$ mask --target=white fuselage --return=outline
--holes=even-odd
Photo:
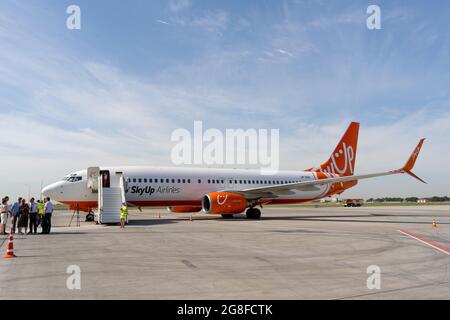
[[[108,171],[111,177],[119,173],[123,174],[126,184],[126,196],[127,202],[139,206],[165,206],[188,205],[201,205],[202,197],[211,192],[229,190],[243,190],[274,185],[279,185],[297,182],[316,180],[315,173],[302,171],[280,171],[275,175],[261,175],[260,170],[234,169],[195,168],[158,167],[103,167],[101,171]],[[71,204],[76,203],[83,203],[93,205],[97,200],[97,194],[91,192],[87,186],[87,171],[83,170],[73,173],[62,180],[44,188],[43,194],[63,203]],[[329,188],[325,185],[317,187],[307,191],[290,190],[274,199],[270,203],[283,203],[308,201],[325,196]]]

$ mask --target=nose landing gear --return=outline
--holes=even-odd
[[[94,220],[94,216],[93,212],[89,212],[86,216],[86,220],[84,221],[89,222],[95,221]]]

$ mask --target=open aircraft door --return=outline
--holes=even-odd
[[[100,172],[100,168],[98,167],[90,167],[88,168],[87,169],[87,188],[91,190],[93,194],[94,193],[98,193],[98,189],[99,187],[98,183]]]

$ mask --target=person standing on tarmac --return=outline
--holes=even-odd
[[[17,226],[19,234],[26,234],[27,232],[29,213],[29,207],[25,199],[22,199],[20,203],[19,213]],[[23,233],[23,229],[25,230]]]
[[[45,212],[44,211],[44,204],[42,200],[38,200],[37,203],[37,226],[42,225]]]
[[[123,203],[121,209],[120,220],[121,228],[124,228],[127,220],[128,213],[128,209],[126,203]]]
[[[32,234],[34,230],[35,235],[36,233],[37,235],[37,209],[38,211],[37,204],[34,198],[31,198],[30,200],[29,209],[30,207],[29,220],[29,230],[28,234]]]
[[[6,227],[8,216],[8,215],[12,215],[12,214],[9,208],[8,202],[8,198],[6,197],[2,199],[2,202],[0,208],[0,216],[1,214],[0,221],[0,234],[2,235],[6,235]]]
[[[49,234],[51,229],[51,221],[53,210],[53,205],[51,201],[50,202],[50,197],[47,197],[44,206],[44,213],[45,213],[44,217],[45,227],[43,225],[43,234]]]
[[[12,214],[12,233],[15,233],[16,231],[17,222],[19,217],[20,211],[20,204],[23,198],[19,197],[17,202],[14,203],[11,210]]]

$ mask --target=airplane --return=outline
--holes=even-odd
[[[424,183],[427,183],[412,172],[414,166],[425,139],[421,139],[403,167],[399,169],[377,173],[354,175],[359,128],[359,123],[352,122],[327,161],[318,166],[308,168],[303,171],[280,171],[275,175],[261,175],[260,170],[176,167],[102,167],[99,171],[103,187],[109,187],[111,174],[123,175],[126,201],[128,206],[143,207],[167,207],[170,212],[175,213],[202,212],[214,215],[220,215],[224,218],[231,218],[236,214],[245,213],[248,219],[260,219],[262,207],[268,205],[302,203],[341,194],[346,190],[356,185],[359,180],[405,173]],[[89,168],[69,174],[62,180],[45,187],[42,191],[43,195],[76,209],[87,212],[87,220],[93,220],[93,210],[98,207],[98,195],[89,188]]]

